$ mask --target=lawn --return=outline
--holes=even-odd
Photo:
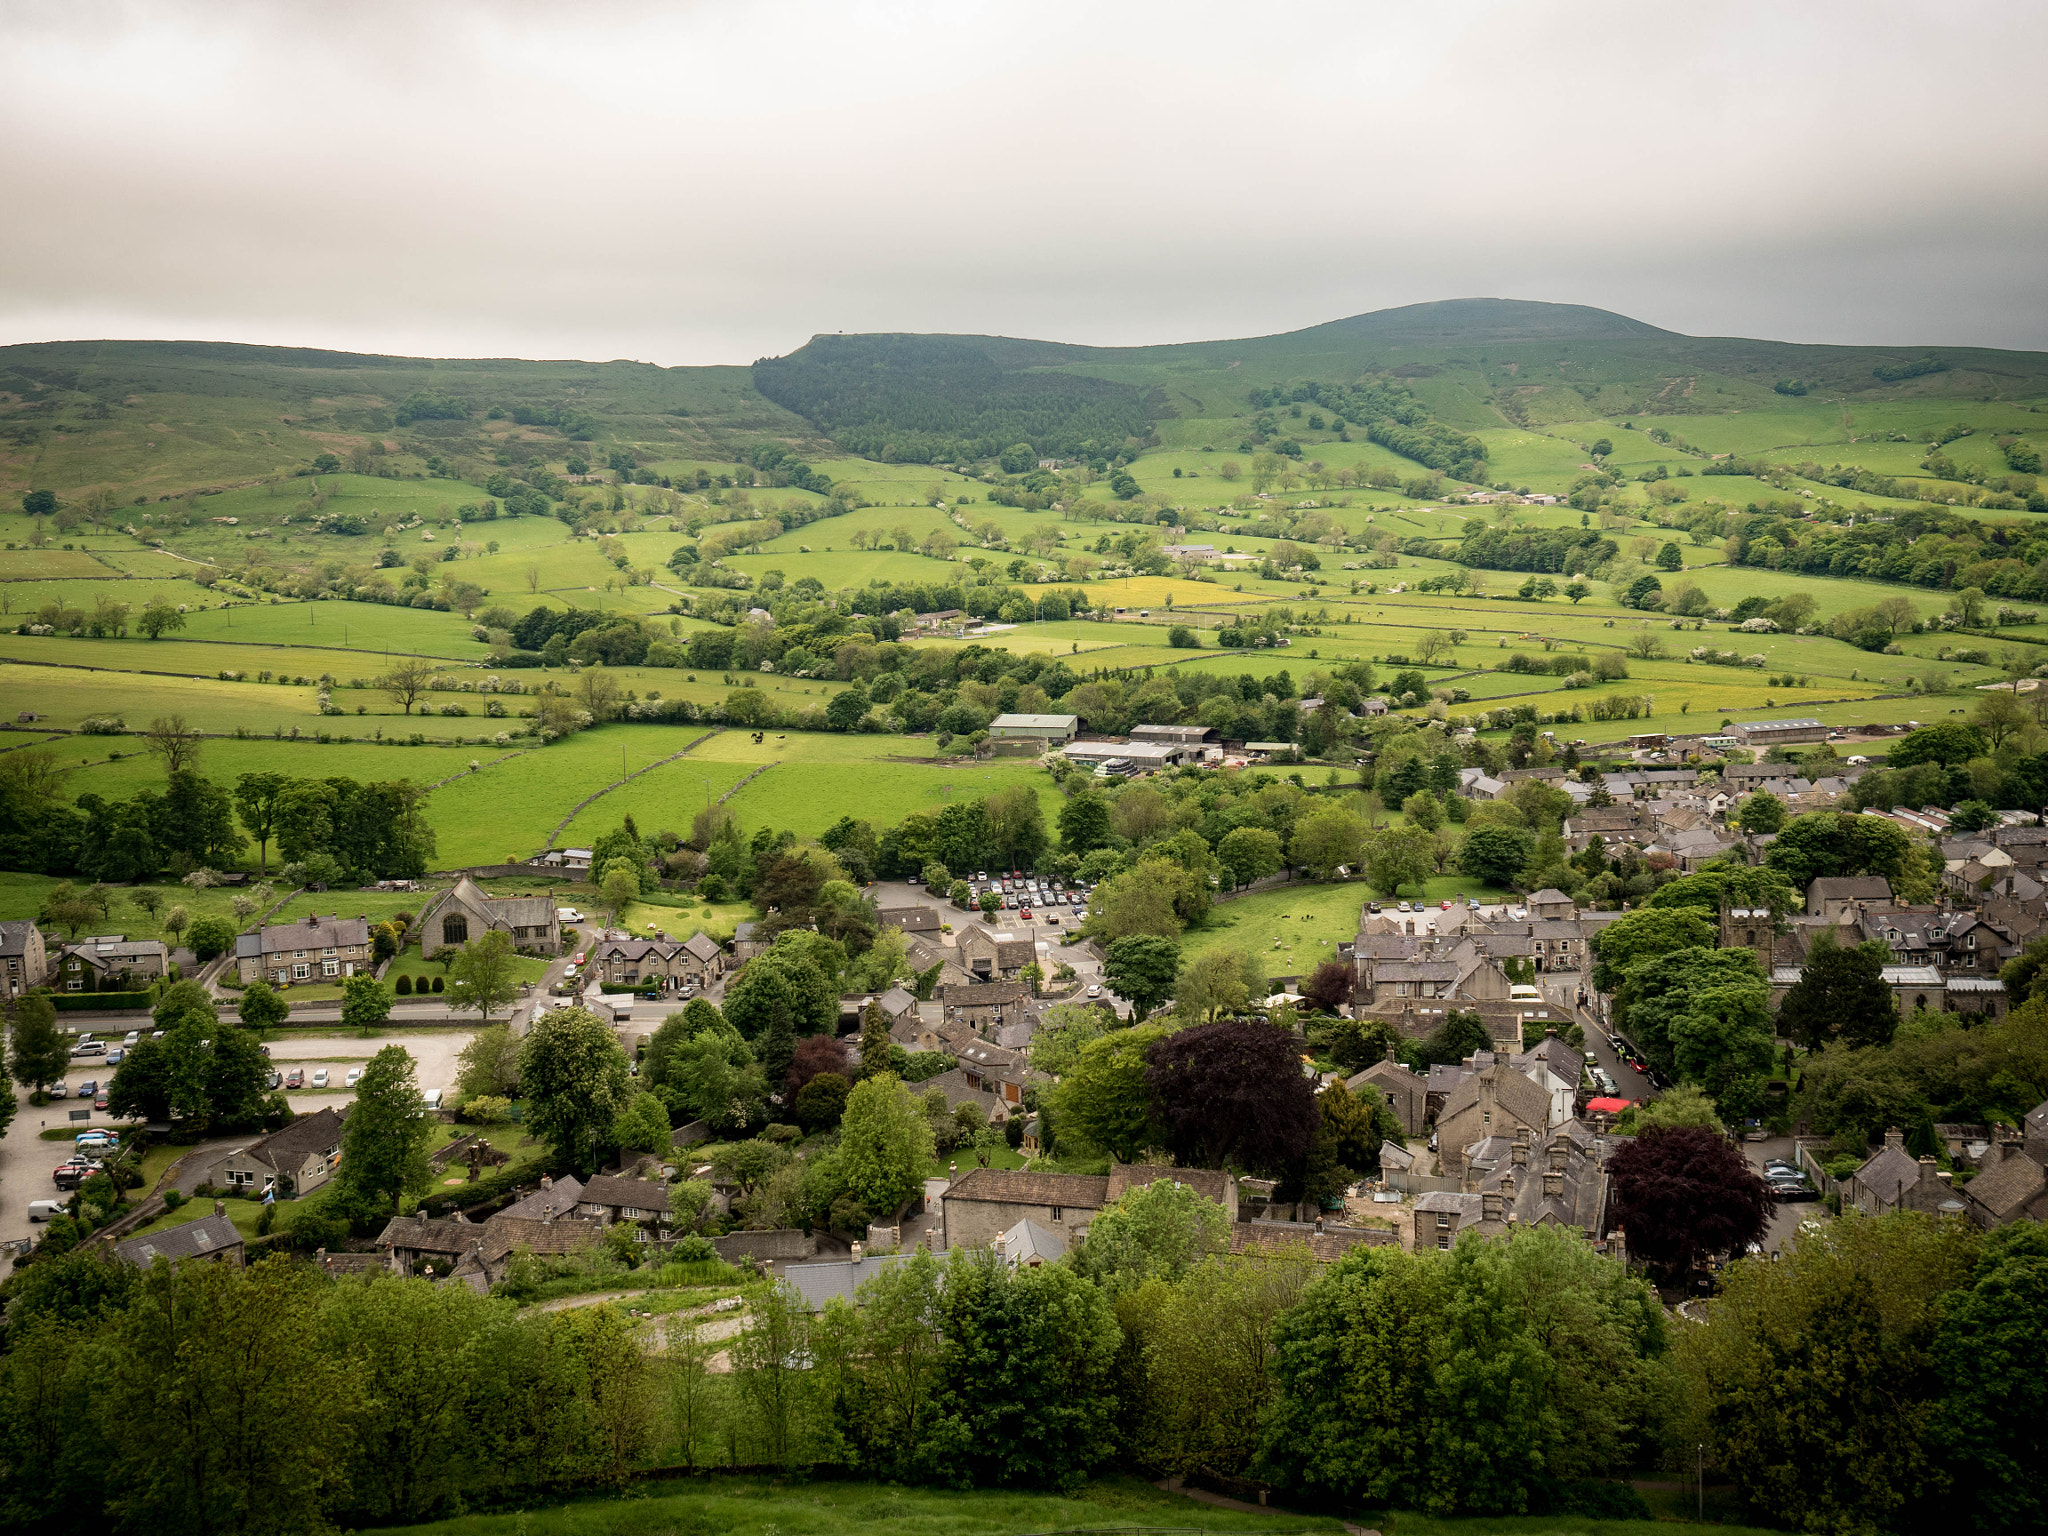
[[[1070,1496],[1012,1491],[961,1492],[856,1482],[776,1482],[721,1478],[641,1483],[630,1502],[600,1496],[548,1503],[544,1509],[498,1515],[471,1515],[400,1529],[416,1536],[652,1536],[662,1533],[715,1536],[840,1536],[844,1533],[945,1533],[949,1536],[1005,1536],[1062,1531],[1203,1531],[1342,1532],[1341,1521],[1221,1510],[1131,1479],[1092,1483]]]
[[[1190,957],[1221,946],[1246,950],[1262,961],[1270,975],[1307,975],[1320,962],[1336,957],[1338,943],[1355,939],[1367,899],[1388,899],[1362,881],[1321,884],[1304,881],[1215,903],[1206,922],[1182,935],[1182,953]],[[1447,899],[1456,903],[1475,895],[1483,901],[1503,901],[1509,894],[1459,876],[1433,877],[1425,887],[1425,899],[1433,906]]]

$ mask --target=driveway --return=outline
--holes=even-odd
[[[1802,1222],[1811,1219],[1825,1222],[1832,1219],[1825,1204],[1817,1199],[1810,1202],[1777,1204],[1761,1243],[1766,1252],[1777,1252],[1794,1233]],[[1746,1160],[1760,1172],[1765,1161],[1775,1158],[1797,1163],[1796,1145],[1792,1137],[1774,1137],[1742,1144]]]

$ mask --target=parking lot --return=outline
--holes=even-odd
[[[28,1202],[61,1197],[50,1175],[72,1152],[68,1141],[40,1140],[40,1130],[67,1126],[70,1111],[91,1108],[91,1101],[76,1099],[76,1090],[90,1079],[104,1087],[114,1074],[103,1056],[76,1061],[67,1076],[67,1098],[40,1107],[29,1104],[26,1093],[14,1087],[18,1112],[7,1136],[0,1139],[0,1241],[14,1241],[41,1234],[42,1226],[28,1222]],[[413,1055],[421,1089],[454,1087],[458,1055],[474,1033],[466,1028],[390,1035],[364,1040],[351,1033],[294,1036],[270,1042],[271,1059],[281,1073],[303,1070],[310,1084],[312,1072],[327,1069],[331,1081],[325,1091],[308,1088],[286,1092],[288,1100],[299,1114],[348,1104],[355,1095],[344,1083],[349,1069],[364,1066],[377,1050],[396,1043]],[[90,1123],[107,1124],[109,1116],[95,1113]],[[119,1043],[124,1031],[113,1033],[112,1042]]]

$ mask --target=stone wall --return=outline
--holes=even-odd
[[[766,1231],[744,1231],[713,1238],[712,1242],[720,1258],[728,1262],[736,1262],[745,1259],[760,1259],[766,1261],[786,1261],[813,1258],[818,1249],[817,1238],[795,1229],[779,1229]]]

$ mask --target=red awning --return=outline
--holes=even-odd
[[[1589,1100],[1585,1108],[1590,1111],[1618,1114],[1632,1107],[1631,1101],[1613,1097],[1600,1097]]]

